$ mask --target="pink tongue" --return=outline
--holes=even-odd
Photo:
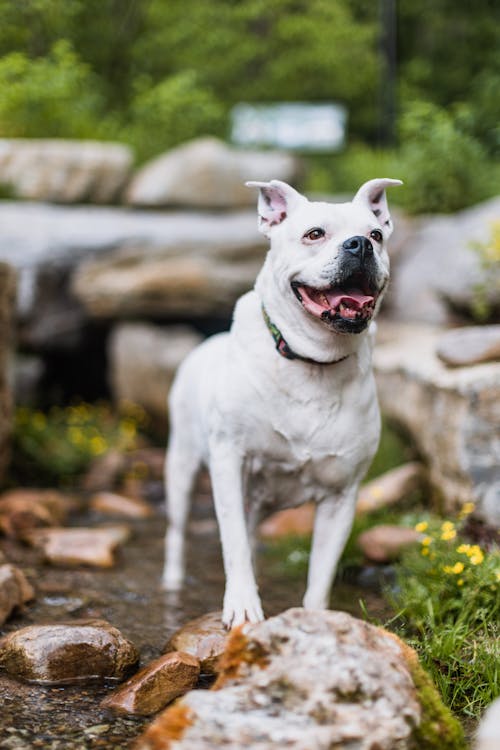
[[[350,290],[347,292],[334,292],[336,291],[326,292],[325,294],[332,309],[337,309],[342,302],[347,307],[357,309],[357,310],[361,309],[374,300],[373,296],[365,295],[356,290]]]

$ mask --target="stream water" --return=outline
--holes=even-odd
[[[190,532],[187,587],[180,595],[166,595],[159,586],[163,557],[164,522],[161,506],[153,518],[133,523],[134,535],[118,555],[117,564],[112,570],[64,569],[40,564],[39,553],[4,539],[0,545],[10,562],[20,565],[37,589],[36,600],[0,629],[0,635],[34,623],[54,622],[79,617],[104,618],[120,629],[140,650],[143,665],[159,655],[170,634],[190,619],[221,608],[224,579],[217,529],[207,497],[200,494],[195,505]],[[89,748],[115,749],[130,748],[134,739],[150,719],[117,716],[100,708],[100,700],[116,686],[97,684],[73,687],[44,687],[17,682],[0,671],[0,748],[15,750],[42,748],[49,750],[81,750]],[[266,615],[272,615],[301,602],[303,583],[260,564],[259,581]],[[384,606],[378,592],[341,581],[334,586],[332,606],[360,615],[359,598],[363,599],[371,615],[382,615]],[[80,518],[81,523],[97,522],[95,518]]]

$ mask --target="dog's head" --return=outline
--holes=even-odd
[[[387,187],[400,185],[402,181],[383,178],[372,180],[362,185],[351,202],[339,204],[310,201],[284,182],[273,180],[267,183],[250,182],[246,185],[258,187],[260,191],[258,204],[259,230],[271,240],[269,257],[280,293],[293,298],[306,312],[338,333],[360,333],[365,329],[377,311],[389,277],[389,262],[386,245],[393,228],[385,193]]]

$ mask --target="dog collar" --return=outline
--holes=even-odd
[[[351,355],[347,355],[337,360],[322,362],[300,355],[293,351],[284,338],[276,325],[271,320],[263,305],[262,307],[262,311],[265,322],[275,343],[276,348],[280,355],[289,360],[295,360],[297,359],[309,363],[319,365],[330,365],[340,363],[346,359]]]

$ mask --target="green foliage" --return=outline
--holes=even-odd
[[[419,654],[423,666],[428,670],[441,693],[446,704],[459,714],[477,717],[497,694],[500,675],[500,552],[496,549],[487,551],[465,541],[454,523],[446,521],[439,523],[419,523],[416,528],[426,534],[419,549],[408,549],[397,569],[397,586],[390,596],[397,611],[402,633]]]
[[[122,418],[117,418],[106,404],[93,405],[82,403],[65,408],[53,407],[46,413],[21,407],[16,411],[13,436],[13,448],[14,472],[22,473],[24,480],[30,479],[38,485],[53,482],[65,484],[83,473],[94,459],[112,449],[125,451],[135,447],[139,427],[144,419],[135,409]]]
[[[80,60],[68,42],[61,40],[55,44],[47,57],[31,59],[24,53],[14,52],[0,59],[0,135],[4,137],[35,137],[39,136],[83,138],[98,137],[105,134],[105,125],[102,119],[104,103],[98,89],[98,84],[88,65]]]
[[[481,265],[487,280],[487,285],[483,282],[476,285],[474,291],[474,297],[472,303],[472,314],[475,320],[482,323],[487,321],[495,312],[489,298],[492,291],[500,295],[500,221],[494,221],[491,227],[491,239],[487,242],[481,243],[477,242],[472,245],[473,249],[478,253]]]
[[[403,116],[401,124],[401,141],[402,178],[405,182],[404,203],[413,212],[452,212],[485,198],[489,192],[489,172],[486,151],[480,143],[461,126],[460,117],[427,102],[415,102]]]
[[[139,159],[144,160],[186,140],[209,133],[223,135],[226,125],[224,109],[211,92],[198,83],[196,74],[190,70],[169,77],[154,85],[146,78],[141,84],[131,104],[131,121],[122,134],[123,139],[134,145]]]

